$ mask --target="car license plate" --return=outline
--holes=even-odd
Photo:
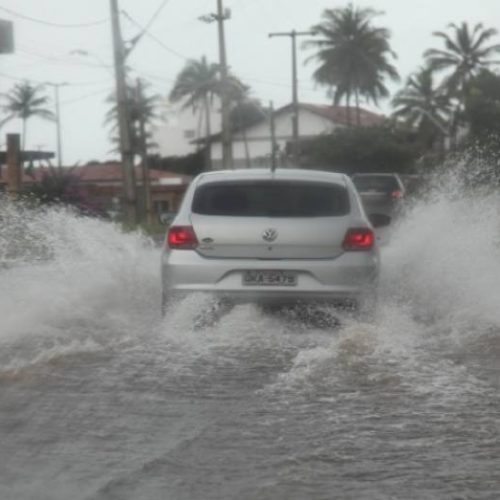
[[[295,272],[264,270],[249,270],[243,272],[243,285],[250,286],[297,286],[297,276]]]

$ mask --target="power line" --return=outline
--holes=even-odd
[[[172,49],[165,44],[158,38],[132,18],[126,11],[122,11],[122,14],[131,22],[137,27],[141,29],[145,35],[147,35],[161,46],[165,50],[181,59],[185,60],[189,60],[190,58]]]
[[[286,88],[291,89],[293,84],[288,83],[273,81],[259,79],[257,78],[249,77],[242,75],[245,81],[252,82],[263,85],[278,87]],[[300,86],[301,91],[315,92],[317,90],[315,88]],[[302,82],[299,80],[299,85]]]
[[[163,76],[156,75],[149,72],[140,71],[134,68],[134,70],[136,73],[144,75],[151,79],[164,82],[170,83],[174,83],[175,81],[174,79]]]
[[[172,54],[183,60],[188,61],[192,59],[192,58],[180,53],[169,47],[157,37],[143,27],[125,11],[122,11],[122,14],[131,22],[137,27],[144,31],[144,34],[148,35],[151,39],[155,41],[158,45],[171,54]],[[246,78],[247,81],[271,86],[288,88],[292,88],[292,85],[289,83],[275,82],[263,80],[260,80],[256,78]],[[316,92],[316,89],[311,88],[307,88],[301,87],[301,91]]]
[[[101,25],[107,23],[110,19],[104,19],[96,21],[85,23],[65,24],[52,22],[31,17],[4,7],[0,5],[0,11],[3,11],[21,19],[40,24],[52,27],[63,28],[84,28],[96,26]]]
[[[141,32],[132,39],[129,43],[126,54],[127,55],[133,50],[138,43],[148,31],[160,13],[166,5],[170,0],[164,0],[157,10],[155,12],[148,22],[147,22],[145,27],[141,29]],[[129,15],[122,9],[121,13],[130,19],[131,19]]]
[[[27,81],[37,84],[44,84],[48,81],[39,80],[26,77],[18,77],[0,72],[0,76],[7,79],[14,81],[26,82]],[[108,80],[100,80],[102,81],[86,82],[68,82],[66,86],[79,87],[101,85],[108,82]]]
[[[67,100],[61,102],[61,105],[64,106],[71,104],[76,103],[81,101],[110,91],[110,87],[106,87],[108,88],[98,90],[98,91],[93,92],[82,95],[78,97]]]
[[[170,0],[164,0],[163,2],[154,13],[150,20],[146,25],[144,28],[144,31],[148,31],[151,27],[154,22],[164,8]]]
[[[193,59],[172,49],[162,42],[159,38],[154,35],[149,31],[145,31],[144,34],[148,35],[151,39],[155,41],[158,45],[168,52],[174,55],[183,60],[188,61]],[[263,80],[260,80],[256,78],[244,78],[248,81],[271,86],[288,88],[292,88],[292,85],[289,83],[275,82]],[[140,29],[145,29],[136,21],[126,12],[122,11],[123,15],[131,22]],[[310,92],[316,92],[316,89],[310,88],[301,87],[300,90]]]
[[[70,60],[66,57],[52,56],[35,52],[21,48],[20,47],[19,52],[21,56],[26,56],[30,58],[36,58],[44,60],[54,65],[61,66],[78,66],[94,68],[99,68],[110,69],[112,65],[105,64],[101,64],[82,62],[83,61]]]

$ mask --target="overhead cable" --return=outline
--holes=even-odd
[[[42,85],[47,83],[47,81],[38,80],[26,77],[18,77],[0,72],[0,76],[3,78],[15,81],[24,82],[29,82]],[[98,85],[102,85],[108,82],[110,80],[101,80],[103,81],[85,82],[67,82],[67,86],[78,87],[91,86]]]
[[[161,12],[170,0],[164,0],[163,2],[158,8],[153,15],[150,20],[143,29],[145,31],[149,30],[152,25]]]
[[[163,0],[162,4],[158,8],[154,13],[148,22],[145,27],[141,28],[141,32],[137,35],[131,40],[129,41],[129,45],[127,48],[127,56],[131,52],[147,32],[163,9],[167,4],[171,0]],[[125,16],[131,20],[137,25],[132,19],[126,11],[122,10],[121,13]]]
[[[3,11],[21,19],[40,24],[52,27],[61,28],[85,28],[89,27],[98,26],[107,23],[110,19],[104,19],[96,21],[84,23],[65,24],[48,21],[31,17],[4,7],[0,5],[0,11]]]
[[[105,89],[101,89],[98,91],[93,92],[82,95],[76,98],[74,98],[67,100],[61,102],[61,106],[64,106],[78,102],[94,96],[100,95],[106,92],[110,92],[111,88],[107,87]]]
[[[138,36],[148,35],[152,39],[158,43],[163,49],[176,56],[184,60],[189,60],[190,58],[172,49],[163,43],[159,38],[154,35],[129,15],[126,11],[122,11],[123,15],[131,22],[136,26],[142,30],[142,33]]]

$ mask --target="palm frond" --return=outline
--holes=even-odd
[[[383,13],[370,8],[358,8],[350,4],[345,8],[325,9],[322,14],[321,21],[312,28],[318,36],[304,42],[303,47],[317,51],[306,59],[307,63],[314,62],[318,65],[313,74],[315,81],[333,93],[334,102],[339,103],[344,97],[348,100],[350,96],[357,95],[376,102],[380,99],[388,96],[388,91],[384,83],[385,78],[398,82],[399,76],[397,70],[391,63],[391,59],[395,59],[396,54],[390,48],[390,32],[386,28],[373,25],[373,18]]]

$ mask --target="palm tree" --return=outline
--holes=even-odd
[[[211,124],[210,119],[211,103],[214,96],[220,92],[220,80],[218,79],[219,65],[212,63],[208,63],[205,55],[199,60],[189,60],[177,77],[169,97],[172,102],[183,102],[183,108],[192,107],[195,112],[201,107],[203,113],[199,116],[204,116],[207,159],[210,163],[210,144],[208,139],[211,135]]]
[[[440,87],[436,85],[432,68],[421,68],[421,69],[409,77],[405,87],[397,93],[392,102],[395,109],[392,116],[397,119],[403,119],[406,125],[417,132],[430,148],[434,145],[436,133],[440,136],[449,136],[449,122],[451,110],[451,104],[448,94]]]
[[[240,79],[233,75],[229,75],[227,82],[228,86],[228,95],[231,109],[229,115],[230,128],[234,132],[241,132],[244,144],[246,164],[248,169],[251,165],[251,160],[247,134],[247,128],[261,120],[267,116],[260,102],[251,96],[251,90],[249,86],[243,83]]]
[[[452,24],[448,26],[452,31],[451,36],[441,31],[433,34],[444,41],[445,49],[428,49],[424,54],[429,66],[437,71],[448,71],[444,86],[451,97],[455,98],[456,104],[451,121],[452,137],[455,144],[466,101],[470,92],[470,82],[482,70],[497,62],[491,59],[500,52],[500,44],[486,45],[498,33],[496,29],[485,29],[481,23],[475,25],[471,30],[468,23],[464,22],[460,25]]]
[[[162,97],[158,94],[150,94],[146,91],[151,85],[141,80],[140,93],[138,92],[138,88],[128,84],[126,90],[129,118],[131,126],[131,141],[134,152],[139,153],[141,148],[140,139],[140,125],[143,121],[147,128],[151,128],[160,117],[158,110]],[[104,124],[111,124],[112,137],[111,142],[119,146],[120,139],[116,134],[119,127],[118,105],[115,92],[107,97],[106,101],[111,105],[105,116]],[[147,142],[147,148],[156,146],[154,142]],[[152,135],[149,130],[146,133],[148,140]]]
[[[478,74],[481,69],[487,69],[490,65],[498,62],[491,59],[500,52],[500,44],[486,45],[498,32],[494,28],[484,29],[483,24],[476,24],[471,31],[468,23],[464,22],[460,25],[450,24],[449,28],[453,31],[451,35],[441,32],[435,32],[434,36],[441,38],[444,42],[445,49],[429,49],[424,54],[429,66],[436,71],[443,71],[447,70],[451,73],[447,77],[445,84],[449,92],[460,99],[462,106],[467,98],[469,82]]]
[[[1,107],[2,111],[8,115],[0,122],[0,127],[14,119],[22,119],[22,149],[25,150],[27,131],[27,123],[30,118],[37,117],[48,120],[55,120],[55,114],[45,107],[49,102],[49,98],[42,94],[44,88],[43,85],[33,85],[27,81],[22,83],[17,83],[8,93],[2,94],[0,96],[5,102]]]
[[[317,53],[307,59],[319,61],[319,65],[312,76],[321,85],[328,86],[333,95],[334,104],[338,104],[342,99],[346,100],[349,123],[350,121],[350,99],[354,96],[357,112],[357,124],[360,125],[360,97],[376,103],[389,95],[385,82],[386,77],[397,82],[399,78],[396,68],[390,63],[390,59],[396,57],[389,44],[390,32],[386,29],[372,26],[372,19],[381,13],[369,8],[356,8],[350,3],[347,7],[323,10],[321,22],[311,28],[317,36],[303,45],[317,49]]]

